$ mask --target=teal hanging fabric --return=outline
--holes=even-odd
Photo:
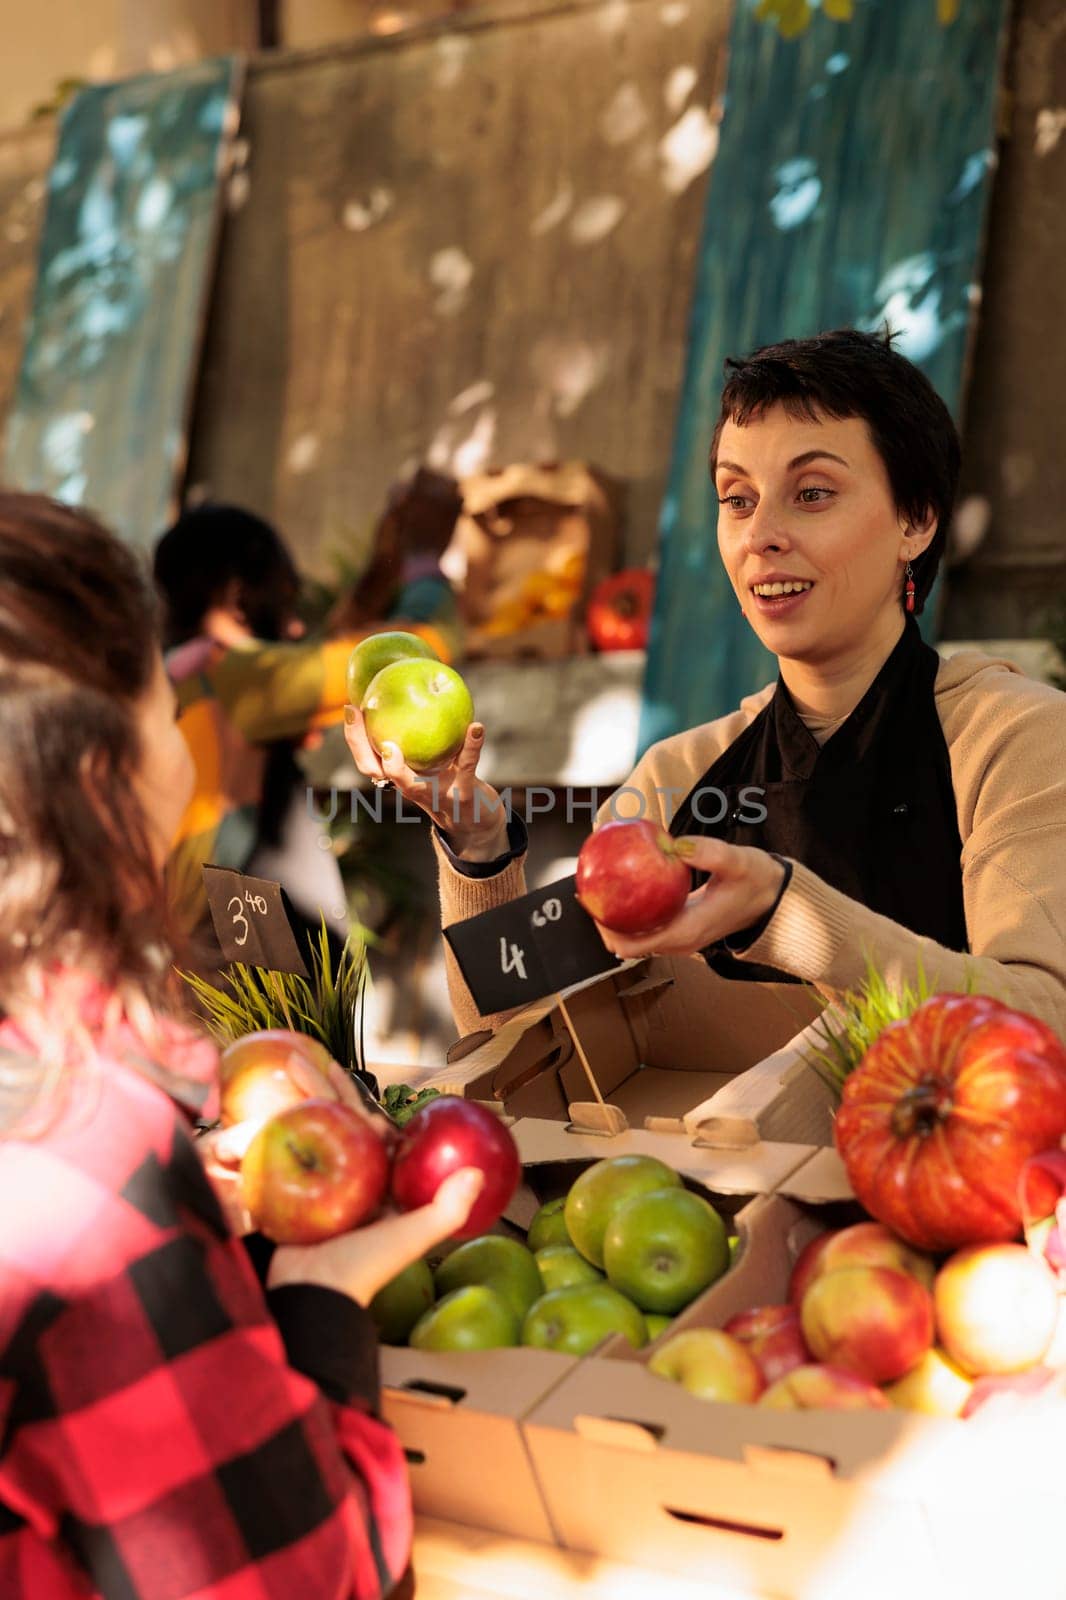
[[[720,147],[712,170],[694,292],[688,356],[661,525],[660,573],[642,705],[640,751],[660,738],[723,714],[776,675],[776,663],[746,624],[716,553],[716,502],[706,457],[718,410],[724,359],[779,340],[846,325],[875,329],[887,324],[900,335],[895,347],[922,367],[958,419],[969,335],[979,296],[979,265],[995,146],[995,114],[1008,0],[834,0],[815,10],[803,0],[737,0]]]
[[[8,486],[43,491],[67,503],[85,504],[131,542],[149,546],[168,523],[185,467],[188,419],[217,247],[223,179],[238,120],[243,68],[238,58],[218,58],[165,74],[150,75],[81,90],[62,114],[39,252],[37,278],[15,402],[8,423],[3,477]]]

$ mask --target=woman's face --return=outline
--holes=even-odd
[[[192,756],[176,721],[176,698],[166,674],[161,655],[157,651],[151,683],[136,705],[135,715],[141,750],[141,760],[136,779],[136,790],[146,818],[149,840],[157,865],[161,868],[169,853],[180,822],[193,792],[194,772]]]
[[[744,426],[727,421],[720,436],[715,480],[719,503],[718,540],[721,557],[746,617],[765,646],[778,656],[818,664],[892,643],[902,619],[901,594],[906,561],[915,559],[934,536],[935,521],[915,530],[896,508],[886,468],[862,418],[794,419],[776,405]],[[788,580],[806,585],[799,593],[759,593],[763,586]]]

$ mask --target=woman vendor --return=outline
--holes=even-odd
[[[970,651],[943,661],[921,638],[916,619],[932,587],[949,528],[961,451],[951,415],[924,375],[882,336],[841,330],[760,349],[746,360],[730,362],[709,460],[719,499],[719,552],[745,618],[778,661],[779,678],[730,714],[652,746],[617,798],[615,815],[645,814],[696,840],[691,858],[699,883],[675,921],[648,939],[602,934],[617,956],[701,954],[722,976],[759,982],[807,981],[830,999],[862,982],[869,959],[894,983],[924,975],[940,990],[975,987],[1042,1018],[1066,1037],[1066,694],[1021,675],[1011,664]],[[524,893],[525,830],[517,815],[507,820],[475,769],[485,730],[475,723],[454,765],[439,777],[434,829],[445,927]],[[431,793],[390,747],[379,762],[352,707],[347,708],[347,738],[358,766],[430,811]],[[464,1033],[502,1020],[480,1017],[448,952],[455,1022]]]

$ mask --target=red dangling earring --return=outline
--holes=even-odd
[[[905,603],[905,609],[907,613],[913,613],[915,609],[915,585],[912,566],[909,561],[906,566]]]

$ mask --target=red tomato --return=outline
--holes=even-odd
[[[603,579],[592,592],[587,609],[587,628],[592,645],[601,652],[646,649],[653,603],[655,584],[654,574],[647,568],[626,570]]]

